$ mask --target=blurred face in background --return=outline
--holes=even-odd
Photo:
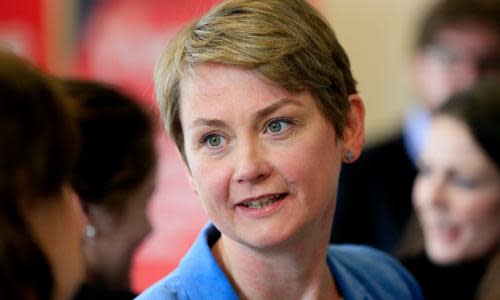
[[[84,276],[83,234],[86,223],[86,219],[78,198],[71,187],[65,186],[61,194],[52,197],[60,197],[60,199],[48,199],[47,201],[41,200],[37,203],[25,209],[27,220],[31,230],[41,249],[47,258],[52,270],[54,282],[54,289],[53,300],[58,300],[69,299],[81,283]]]
[[[96,230],[95,236],[87,239],[86,244],[86,258],[88,262],[88,269],[90,281],[98,283],[114,290],[128,290],[131,288],[130,283],[130,272],[133,256],[137,248],[151,231],[151,224],[147,212],[147,208],[155,187],[155,172],[153,172],[138,189],[124,200],[125,205],[118,215],[116,211],[112,211],[106,207],[93,204],[88,205],[88,212],[90,221]]]
[[[473,138],[468,128],[461,122],[451,117],[443,116],[437,116],[431,126],[428,139],[418,165],[420,170],[414,185],[413,200],[415,208],[424,232],[425,248],[430,259],[439,264],[450,264],[479,258],[492,252],[498,247],[500,238],[500,172],[493,162],[479,146]]]
[[[433,110],[439,106],[454,93],[470,87],[482,75],[493,73],[500,73],[500,39],[497,32],[485,25],[468,22],[440,29],[436,34],[434,43],[421,49],[414,59],[414,88],[423,105],[428,109]]]

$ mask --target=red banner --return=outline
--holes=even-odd
[[[18,0],[14,1],[6,0],[0,1],[0,47],[9,48],[21,56],[45,68],[47,55],[46,50],[46,33],[43,14],[44,0]]]
[[[197,0],[175,1],[153,0],[142,1],[132,0],[110,0],[95,2],[100,4],[93,8],[84,27],[80,47],[80,71],[82,75],[118,85],[149,106],[153,106],[153,89],[152,76],[154,62],[169,41],[183,24],[207,11],[218,0]],[[150,207],[154,232],[136,255],[132,273],[133,288],[139,292],[166,275],[175,268],[196,237],[200,229],[207,220],[200,203],[191,191],[187,182],[184,166],[171,142],[166,137],[162,131],[159,135],[160,153],[161,158],[156,192]]]

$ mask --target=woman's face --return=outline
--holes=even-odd
[[[264,79],[256,72],[227,65],[211,63],[204,63],[195,67],[194,72],[181,82],[180,117],[184,135],[186,156],[192,185],[210,218],[218,228],[231,239],[254,248],[264,248],[280,245],[293,237],[304,235],[329,233],[334,211],[338,177],[344,143],[339,141],[332,125],[322,116],[310,92],[291,93]]]
[[[89,220],[96,230],[95,236],[86,240],[85,250],[89,273],[91,280],[96,281],[105,286],[115,290],[128,290],[131,288],[130,283],[130,272],[134,253],[146,237],[151,231],[151,224],[147,212],[149,201],[154,191],[155,185],[156,174],[154,171],[135,192],[129,195],[125,202],[125,206],[118,216],[116,211],[111,211],[107,208],[99,205],[89,204],[88,208]]]
[[[430,258],[437,263],[448,264],[479,258],[497,247],[500,239],[500,176],[499,171],[494,164],[473,139],[468,128],[461,122],[451,117],[439,116],[432,123],[429,136],[420,160],[420,171],[415,182],[413,191],[414,205],[423,228],[426,250]]]
[[[452,94],[470,87],[485,73],[496,73],[500,71],[497,64],[488,62],[498,60],[498,49],[500,41],[496,30],[491,27],[473,23],[465,23],[446,27],[436,32],[433,45],[419,52],[414,61],[414,83],[420,98],[428,109],[435,109],[445,102]]]
[[[54,295],[53,300],[65,299],[69,299],[81,283],[84,275],[83,236],[84,228],[86,224],[86,219],[78,198],[70,186],[63,187],[62,196],[60,199],[50,199],[36,204],[25,209],[28,224],[39,244],[41,249],[47,258],[51,268],[54,280]]]

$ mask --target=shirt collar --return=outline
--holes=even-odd
[[[426,110],[422,107],[417,105],[413,105],[408,112],[406,116],[405,123],[403,130],[403,140],[405,148],[410,159],[415,166],[420,154],[422,150],[428,131],[431,119],[431,114]]]
[[[335,256],[329,255],[327,257],[327,261],[329,268],[332,273],[338,289],[341,293],[342,299],[368,299],[368,293],[365,288],[363,284],[354,276],[352,276],[352,270],[350,271],[344,267],[341,263],[335,263]]]
[[[240,299],[226,276],[217,263],[211,252],[211,247],[220,237],[220,233],[211,222],[205,226],[189,251],[180,263],[179,273],[190,299]]]

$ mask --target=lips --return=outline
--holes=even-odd
[[[460,227],[455,224],[450,222],[438,221],[439,222],[434,222],[426,226],[427,230],[430,233],[436,238],[441,241],[449,243],[454,241],[458,238],[460,231]]]
[[[267,207],[286,197],[287,193],[283,193],[281,194],[277,194],[262,196],[261,197],[244,200],[245,201],[238,203],[240,204],[237,204],[250,209],[262,209]]]
[[[252,198],[249,198],[242,201],[235,206],[238,206],[248,209],[260,210],[273,205],[274,204],[279,201],[286,197],[287,193],[283,193],[279,194],[270,194]]]

